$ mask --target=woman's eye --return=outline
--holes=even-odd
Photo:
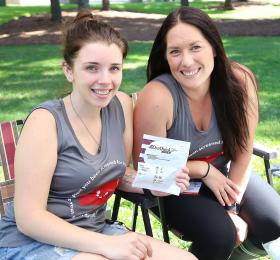
[[[178,55],[179,54],[179,50],[175,49],[173,51],[172,49],[169,53],[172,55]]]
[[[87,70],[93,72],[97,71],[98,69],[98,67],[96,66],[90,66],[86,67]]]
[[[111,66],[111,71],[120,71],[122,69],[118,66],[113,66],[112,68]]]
[[[201,48],[201,46],[197,45],[195,45],[191,47],[191,50],[194,51],[199,51]]]

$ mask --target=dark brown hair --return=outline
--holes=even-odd
[[[211,76],[210,91],[219,128],[221,132],[223,140],[223,147],[225,156],[231,160],[236,158],[238,150],[246,149],[246,143],[249,133],[247,118],[247,105],[249,101],[246,92],[246,86],[241,86],[239,81],[234,74],[233,70],[234,66],[243,71],[246,79],[250,77],[255,84],[256,82],[253,74],[236,63],[230,62],[226,56],[223,44],[219,33],[214,23],[208,15],[202,11],[198,9],[190,7],[182,7],[173,11],[167,16],[157,34],[150,53],[146,73],[148,82],[152,80],[156,77],[164,73],[171,73],[166,57],[166,37],[169,30],[179,23],[184,23],[192,25],[201,31],[205,38],[212,46],[215,53],[214,68]]]
[[[121,50],[124,58],[126,57],[128,50],[128,45],[126,40],[113,28],[110,25],[96,19],[89,10],[81,10],[77,15],[74,20],[69,21],[65,23],[63,33],[63,54],[65,62],[70,66],[73,66],[73,61],[84,44],[91,42],[103,42],[109,44],[116,44]]]

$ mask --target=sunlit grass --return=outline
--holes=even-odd
[[[61,58],[60,47],[56,45],[42,45],[38,46],[20,46],[0,47],[0,55],[1,59],[0,70],[0,121],[19,119],[24,118],[33,107],[43,101],[59,97],[71,89],[65,80],[61,68]],[[280,63],[279,45],[280,37],[228,37],[224,39],[225,46],[230,57],[239,61],[249,66],[257,75],[261,84],[260,94],[261,108],[261,119],[256,136],[256,140],[261,143],[264,143],[280,151],[279,125],[280,107],[279,101],[280,90],[278,86],[278,79]],[[152,42],[130,42],[130,52],[124,66],[124,77],[121,89],[128,93],[138,91],[145,85],[145,66],[149,51],[151,47]],[[123,201],[121,205],[119,216],[119,220],[125,222],[128,227],[131,223],[132,207],[130,203]],[[161,227],[159,222],[155,218],[151,217],[155,237],[162,239]],[[170,234],[171,238],[171,243],[181,248],[188,248],[189,243],[177,239],[174,235]],[[263,162],[260,158],[254,161],[254,167],[265,179]],[[137,227],[138,232],[144,233],[144,229],[141,217],[141,212],[139,212]],[[280,191],[280,178],[274,178],[274,184],[279,193]],[[0,181],[3,180],[3,174],[0,166]],[[270,259],[269,257],[259,258],[259,260],[266,260]],[[111,206],[113,202],[113,197],[110,201]]]
[[[60,47],[56,45],[41,45],[37,46],[10,46],[0,47],[0,55],[1,59],[0,70],[0,107],[1,111],[0,116],[0,121],[13,120],[25,117],[34,106],[46,100],[61,97],[70,91],[71,88],[65,79],[61,69],[61,56]],[[248,66],[255,72],[260,83],[260,104],[261,112],[260,121],[256,135],[256,141],[280,151],[280,127],[279,123],[280,113],[280,103],[279,105],[280,91],[278,81],[280,62],[280,56],[279,52],[280,42],[280,37],[224,37],[224,43],[229,57],[242,63]],[[124,74],[121,89],[127,93],[138,91],[144,86],[146,81],[145,70],[146,63],[152,42],[129,42],[130,51],[124,65]],[[276,187],[279,187],[278,183],[276,179]],[[261,168],[260,172],[265,172]]]
[[[189,6],[201,9],[209,14],[211,18],[218,19],[273,19],[280,18],[280,5],[274,5],[268,4],[258,5],[247,7],[236,7],[235,10],[223,10],[224,1],[195,1],[191,2]],[[115,4],[111,4],[111,8],[118,10],[124,10],[140,12],[147,13],[155,13],[162,14],[166,15],[174,9],[180,7],[180,2],[157,2],[155,3],[135,3]],[[96,5],[97,8],[101,8],[101,5]]]
[[[0,117],[0,121],[11,120],[25,117],[34,106],[48,99],[54,99],[70,91],[70,87],[65,80],[61,68],[61,58],[60,47],[56,45],[41,45],[39,46],[22,46],[0,47],[0,55],[1,59],[0,70],[0,78],[2,83],[0,86],[0,104],[1,110]],[[230,57],[247,65],[256,73],[261,85],[260,94],[261,119],[257,131],[256,138],[257,142],[265,144],[279,151],[280,144],[279,107],[279,99],[280,91],[278,87],[278,68],[280,67],[279,46],[279,37],[228,37],[224,39],[225,46]],[[124,66],[124,79],[121,87],[123,91],[129,93],[138,91],[145,85],[145,66],[149,51],[151,47],[151,42],[134,43],[130,43],[130,52]],[[264,175],[264,170],[263,163],[260,159],[258,163],[254,163],[254,168]],[[274,178],[275,186],[280,192],[280,182],[279,178]]]
[[[133,209],[133,204],[123,199],[122,198],[119,210],[118,219],[118,220],[122,222],[129,228],[131,228]],[[163,240],[161,224],[152,214],[148,214],[150,215],[150,220],[152,225],[153,235],[155,238]],[[187,241],[184,241],[175,236],[172,232],[169,231],[169,235],[170,241],[171,244],[178,247],[182,249],[188,250],[189,246],[190,246],[191,242]],[[143,223],[141,209],[139,208],[138,216],[137,221],[136,228],[136,232],[140,233],[145,234],[145,231]],[[114,200],[114,196],[111,196],[113,197],[109,199],[108,204],[111,209],[113,206]],[[271,260],[270,256],[266,256],[264,257],[259,258],[256,260]]]
[[[233,10],[223,10],[224,0],[194,0],[190,2],[190,6],[201,9],[209,14],[213,19],[273,19],[280,18],[280,4],[278,0],[269,0],[265,1],[261,0],[254,1],[255,5],[251,4],[247,6],[237,7]],[[154,13],[166,15],[174,9],[180,7],[180,1],[176,0],[171,2],[156,2],[134,3],[112,4],[109,6],[113,9],[123,11],[123,10],[146,13]],[[50,13],[50,6],[13,6],[9,5],[5,7],[0,7],[0,25],[14,19],[17,19],[22,16],[30,16],[36,14]],[[77,10],[77,5],[73,4],[61,4],[62,10],[68,10],[70,9]],[[91,9],[101,9],[102,5],[100,4],[92,4]]]
[[[43,101],[59,97],[71,89],[66,82],[60,67],[61,61],[60,48],[55,45],[41,45],[37,46],[0,47],[0,57],[1,61],[0,68],[0,121],[24,118],[33,107]],[[279,119],[280,108],[279,101],[280,91],[278,87],[279,59],[280,37],[274,37],[260,38],[256,37],[233,37],[223,39],[230,57],[247,65],[256,73],[261,85],[260,94],[261,120],[257,130],[256,140],[280,151],[280,130]],[[124,65],[124,78],[121,89],[128,93],[140,90],[145,85],[145,67],[148,53],[151,46],[151,41],[141,43],[130,43],[130,53]],[[252,16],[249,11],[230,11],[224,12],[211,8],[218,5],[219,1],[213,1],[206,4],[201,1],[194,1],[190,5],[204,9],[213,17],[218,19],[241,18],[280,18],[279,4],[271,9],[263,9]],[[12,9],[0,8],[0,24],[21,16],[29,16],[36,13],[48,13],[50,8],[41,6],[27,9],[13,7]],[[135,9],[136,5],[122,6],[121,9],[129,9],[141,12],[156,12],[166,14],[173,8],[178,7],[178,3],[166,3],[139,6],[141,7]],[[119,219],[129,226],[131,222],[132,208],[130,203],[123,201],[120,208]],[[154,236],[162,240],[161,226],[157,219],[151,216]],[[189,243],[179,240],[170,232],[171,243],[181,248],[188,249]],[[254,168],[264,176],[263,160],[259,159],[254,159]],[[144,233],[140,210],[137,225],[137,232]],[[280,193],[280,178],[274,178],[274,185]],[[3,178],[3,173],[0,166],[0,182]],[[270,257],[263,257],[258,260],[268,260]],[[113,198],[108,202],[112,206]]]
[[[42,45],[38,46],[12,46],[0,47],[0,55],[1,59],[0,70],[1,83],[0,88],[1,110],[0,120],[11,120],[20,117],[24,117],[33,106],[47,99],[54,98],[60,96],[69,91],[69,86],[65,80],[61,68],[61,58],[60,48],[56,45]],[[257,130],[257,140],[270,146],[276,147],[280,147],[280,133],[279,120],[280,116],[279,101],[280,93],[277,80],[279,73],[278,69],[280,66],[279,41],[279,37],[226,37],[224,40],[225,46],[231,58],[247,65],[255,72],[260,83],[260,96],[261,118],[259,126]],[[139,90],[145,85],[145,68],[148,55],[151,46],[151,42],[130,42],[130,52],[124,66],[124,76],[121,88],[124,92],[131,93]]]
[[[0,25],[6,23],[11,20],[15,20],[19,18],[20,17],[29,17],[36,14],[41,14],[50,13],[50,6],[17,6],[9,5],[4,7],[0,7]],[[76,8],[76,5],[66,4],[68,5],[61,4],[61,9],[63,10]]]
[[[239,10],[226,11],[223,13],[215,13],[210,11],[209,14],[211,18],[216,19],[239,19],[243,20],[258,19],[279,19],[280,17],[280,5],[279,7],[271,6],[257,6],[253,7],[240,9],[242,8],[237,9]]]
[[[122,222],[129,228],[131,228],[132,220],[133,208],[133,204],[130,202],[123,199],[122,198],[119,210],[118,219],[118,220]],[[153,232],[153,236],[158,239],[163,240],[163,238],[161,224],[152,214],[150,214],[150,218],[152,225]],[[183,249],[188,249],[190,242],[187,242],[179,239],[171,232],[169,232],[170,242],[172,244]],[[136,232],[140,233],[145,234],[145,231],[142,219],[142,213],[140,207],[139,209],[136,227]],[[114,200],[114,196],[112,196],[108,202],[109,207],[112,208],[113,206]]]

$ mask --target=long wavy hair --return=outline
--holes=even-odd
[[[247,107],[249,100],[247,95],[246,86],[242,86],[234,74],[233,69],[238,68],[243,71],[247,81],[247,77],[250,77],[254,83],[257,91],[257,84],[253,74],[246,70],[237,63],[231,61],[227,58],[221,37],[214,23],[208,15],[202,11],[198,9],[190,7],[182,7],[175,10],[168,15],[161,26],[157,34],[150,53],[146,73],[148,83],[158,76],[164,73],[171,73],[166,57],[166,38],[167,34],[173,27],[179,23],[185,23],[194,26],[201,31],[205,38],[211,45],[216,55],[214,62],[214,68],[211,75],[210,86],[210,92],[218,124],[223,140],[223,145],[224,155],[230,160],[235,160],[238,151],[246,149],[246,146],[249,133],[247,118]]]

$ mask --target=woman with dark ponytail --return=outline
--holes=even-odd
[[[251,173],[250,167],[255,133],[259,115],[258,109],[257,82],[252,72],[244,66],[227,58],[222,41],[213,21],[201,10],[189,7],[182,7],[170,13],[164,21],[156,37],[150,53],[147,69],[147,85],[139,94],[134,114],[134,161],[137,162],[140,153],[143,134],[148,134],[191,142],[190,153],[187,164],[190,179],[201,179],[201,187],[196,196],[183,193],[179,196],[168,196],[164,197],[167,222],[172,227],[176,229],[192,242],[190,251],[201,260],[252,259],[265,254],[263,244],[276,240],[280,235],[280,196],[256,174]]]
[[[31,259],[46,260],[57,259],[61,260],[76,259],[121,259],[125,260],[160,259],[196,259],[192,254],[147,236],[131,232],[118,223],[106,222],[105,215],[107,201],[127,174],[136,173],[129,168],[132,146],[132,106],[130,97],[118,90],[122,79],[123,60],[126,56],[128,48],[127,42],[109,25],[96,20],[89,11],[83,11],[72,21],[67,24],[63,35],[64,49],[63,71],[68,81],[72,86],[72,92],[62,99],[47,101],[39,105],[29,114],[24,126],[17,146],[15,160],[15,200],[8,205],[5,216],[0,220],[0,259]],[[133,189],[127,183],[120,186],[123,190]],[[189,185],[187,178],[183,186]]]

